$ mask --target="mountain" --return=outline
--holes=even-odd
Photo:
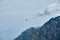
[[[57,16],[59,17],[52,18],[47,22],[45,24],[38,28],[30,27],[32,28],[25,30],[27,31],[21,32],[23,33],[13,40],[60,40],[60,16]]]

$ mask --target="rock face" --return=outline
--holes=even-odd
[[[37,28],[36,28],[30,27],[32,28],[25,30],[27,31],[21,32],[23,33],[13,40],[60,40],[60,16],[57,17],[53,18],[52,18],[41,27]]]

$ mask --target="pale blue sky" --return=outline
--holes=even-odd
[[[58,2],[57,3],[60,1],[58,0],[1,0],[0,3],[0,33],[2,40],[12,40],[13,39],[20,34],[20,33],[28,28],[37,26],[41,26],[43,24],[48,20],[49,20],[50,16],[42,17],[36,17],[35,19],[35,17],[39,12],[43,11],[47,8],[49,4],[54,3]],[[25,21],[25,19],[28,19],[28,21]]]

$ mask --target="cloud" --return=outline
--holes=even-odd
[[[48,7],[48,11],[51,12],[59,11],[60,9],[60,4],[54,3],[52,5],[51,3]]]
[[[48,9],[46,9],[42,12],[38,13],[38,16],[44,16],[49,15],[47,16],[51,15],[55,15],[53,16],[58,15],[60,15],[60,4],[56,3],[51,3],[53,4],[49,4],[47,8]]]

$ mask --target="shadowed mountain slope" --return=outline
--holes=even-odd
[[[30,27],[32,28],[25,30],[27,31],[21,32],[23,33],[13,40],[60,40],[60,16],[57,16],[59,17],[52,18],[47,22],[45,24],[38,28]]]

